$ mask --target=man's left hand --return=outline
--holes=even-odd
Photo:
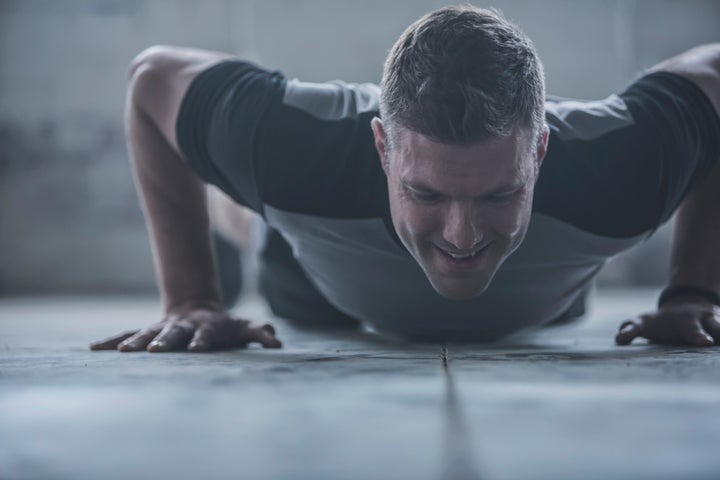
[[[633,319],[623,322],[615,339],[617,345],[628,345],[637,337],[647,338],[651,343],[666,345],[698,346],[697,347],[720,345],[720,307],[705,303],[700,303],[687,301],[680,303],[669,303],[653,313],[642,314]]]

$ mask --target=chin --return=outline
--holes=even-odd
[[[470,300],[480,295],[486,290],[489,285],[489,281],[482,282],[474,281],[467,279],[459,279],[451,280],[446,278],[436,279],[428,277],[428,279],[435,290],[438,294],[450,300]]]

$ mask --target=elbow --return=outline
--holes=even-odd
[[[172,47],[161,45],[153,45],[143,50],[133,58],[128,67],[128,79],[131,83],[134,78],[149,68],[161,66],[164,62],[163,61],[170,53]]]
[[[147,48],[138,54],[129,64],[128,71],[127,102],[135,106],[145,113],[149,113],[148,108],[156,106],[160,100],[161,93],[167,90],[167,84],[172,47],[159,45]]]

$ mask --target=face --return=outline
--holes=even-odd
[[[388,150],[385,130],[380,119],[375,118],[372,123],[376,146],[388,181],[389,201],[393,224],[401,241],[419,264],[436,291],[449,299],[467,299],[479,295],[487,288],[500,265],[521,243],[526,233],[531,213],[533,193],[547,145],[547,129],[537,142],[530,130],[519,128],[506,138],[493,139],[468,146],[457,146],[438,143],[420,134],[401,127],[394,127],[393,149]]]

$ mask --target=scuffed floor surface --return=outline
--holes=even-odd
[[[577,325],[557,327],[501,345],[410,344],[365,333],[323,333],[293,329],[280,320],[274,320],[286,348],[266,351],[255,345],[243,350],[206,354],[89,352],[88,341],[157,320],[160,310],[157,299],[0,299],[0,479],[126,480],[131,479],[330,479],[337,480],[408,479],[517,480],[548,479],[720,479],[720,357],[718,349],[665,348],[641,343],[628,347],[615,347],[612,338],[621,321],[652,306],[656,291],[600,292],[587,319]],[[243,303],[237,311],[258,320],[272,319],[258,300]]]

